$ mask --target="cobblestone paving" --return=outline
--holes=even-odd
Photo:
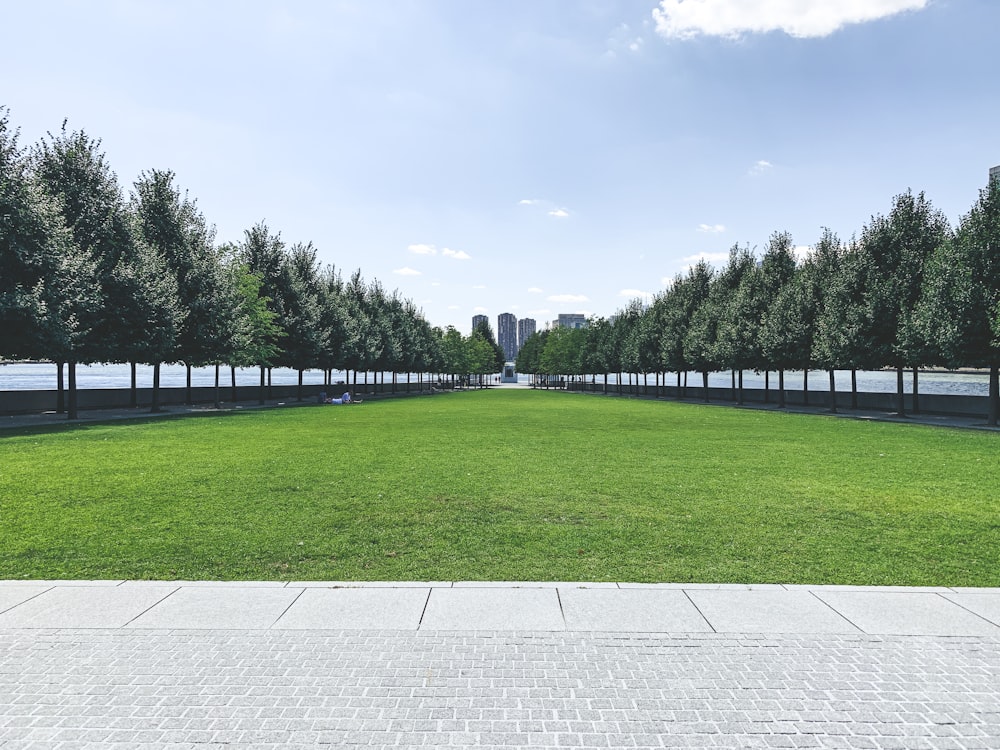
[[[975,748],[1000,749],[1000,639],[961,637],[651,635],[572,633],[405,633],[381,631],[143,631],[75,630],[0,630],[0,746],[4,748],[176,748],[362,746],[370,747],[693,748]]]

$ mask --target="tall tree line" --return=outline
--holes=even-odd
[[[604,375],[623,372],[658,378],[674,371],[681,395],[685,393],[687,372],[701,373],[703,394],[707,400],[709,372],[732,371],[736,398],[741,400],[743,371],[778,373],[775,397],[779,405],[785,405],[784,371],[828,370],[831,408],[836,408],[835,369],[852,371],[852,406],[857,407],[856,370],[895,369],[897,412],[904,414],[904,376],[911,372],[914,409],[919,408],[918,367],[989,369],[988,423],[997,425],[1000,400],[1000,180],[992,180],[955,229],[921,192],[897,195],[888,214],[872,216],[859,235],[845,242],[827,228],[805,257],[797,261],[789,233],[774,233],[759,259],[748,247],[732,246],[727,263],[718,271],[702,260],[648,302],[634,301],[610,319],[597,318],[582,332],[555,329],[538,333],[523,346],[516,365],[520,372],[571,376]],[[769,380],[765,379],[765,398],[771,399]]]
[[[60,411],[63,407],[65,371],[69,383],[65,392],[67,416],[77,417],[76,365],[96,363],[132,364],[132,402],[136,400],[135,366],[140,363],[153,366],[152,410],[159,410],[159,370],[162,363],[182,363],[188,367],[187,398],[191,400],[191,367],[216,366],[216,402],[220,397],[220,368],[229,366],[235,392],[235,367],[260,367],[262,401],[266,379],[273,366],[297,369],[301,395],[302,373],[307,369],[364,371],[442,372],[444,331],[431,328],[415,304],[385,291],[377,281],[366,282],[357,271],[346,282],[333,266],[321,266],[313,243],[287,243],[262,221],[246,231],[241,242],[216,245],[213,228],[168,169],[141,173],[126,197],[103,153],[100,141],[65,126],[30,148],[21,147],[6,110],[0,110],[0,358],[50,360],[56,363]]]

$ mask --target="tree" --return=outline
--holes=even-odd
[[[686,276],[677,275],[664,296],[662,307],[662,324],[660,348],[663,370],[677,372],[678,397],[683,395],[681,375],[685,373],[695,365],[686,356],[685,340],[695,313],[700,306],[707,300],[714,276],[713,268],[703,258],[689,269]]]
[[[280,321],[278,305],[281,293],[281,277],[284,260],[284,245],[279,234],[272,234],[266,224],[262,221],[244,232],[244,239],[239,248],[238,258],[240,263],[257,278],[260,285],[258,296],[265,301],[272,318],[272,323],[279,339],[285,334]],[[259,404],[263,404],[265,400],[265,377],[267,370],[275,364],[281,349],[275,340],[273,352],[270,346],[257,347],[257,352],[271,354],[254,363],[260,370]]]
[[[76,364],[113,361],[133,334],[136,321],[125,320],[109,300],[122,299],[121,291],[114,289],[116,267],[130,254],[132,238],[120,188],[100,149],[100,141],[92,139],[82,131],[68,132],[64,121],[61,134],[41,140],[33,150],[30,159],[32,172],[42,191],[55,206],[68,233],[69,243],[64,245],[64,259],[70,274],[75,276],[72,288],[57,292],[63,298],[61,335],[51,354],[61,373],[61,363],[66,362],[69,378],[68,418],[77,418]]]
[[[694,368],[702,373],[704,398],[708,401],[708,373],[728,366],[734,361],[726,339],[720,337],[720,330],[726,319],[730,302],[738,289],[743,277],[753,266],[753,258],[748,249],[734,245],[730,251],[729,261],[725,269],[712,279],[707,297],[694,313],[684,339],[685,358]]]
[[[540,367],[542,372],[550,376],[570,376],[582,374],[582,354],[586,339],[586,329],[580,328],[571,328],[559,326],[550,330],[540,357]]]
[[[357,321],[351,318],[348,303],[345,294],[343,281],[339,273],[333,266],[329,266],[320,275],[320,305],[321,309],[320,324],[325,334],[325,345],[319,357],[319,363],[328,376],[332,370],[345,368],[348,354],[355,346],[358,338]]]
[[[191,404],[191,366],[218,362],[220,353],[227,348],[225,341],[230,323],[222,306],[229,305],[234,297],[225,287],[226,279],[219,267],[219,261],[213,250],[213,233],[193,202],[175,186],[173,171],[154,170],[143,172],[134,184],[132,206],[141,240],[163,260],[167,270],[175,279],[181,314],[173,347],[163,346],[150,351],[155,361],[147,362],[154,366],[152,410],[159,411],[159,373],[162,362],[184,361],[186,368],[186,403]]]
[[[804,319],[801,327],[789,326],[787,334],[782,335],[783,340],[794,348],[808,345],[809,351],[805,361],[827,369],[829,377],[830,411],[836,413],[837,409],[835,371],[838,363],[824,355],[825,349],[819,345],[820,333],[820,322],[829,303],[830,291],[833,287],[842,261],[843,249],[839,237],[829,229],[824,228],[818,241],[809,254],[800,270],[801,278],[797,281],[802,285],[801,298],[793,301],[801,305],[798,314]]]
[[[900,415],[905,415],[903,392],[903,368],[921,364],[910,356],[906,346],[907,319],[919,299],[926,262],[934,251],[950,234],[948,223],[943,214],[932,206],[922,193],[915,196],[909,191],[896,197],[892,210],[887,217],[875,216],[863,230],[859,248],[865,293],[867,329],[865,335],[870,353],[869,362],[875,367],[890,365],[897,370],[897,410]]]
[[[185,313],[181,306],[177,280],[160,254],[142,240],[138,240],[129,259],[120,261],[114,270],[114,287],[120,296],[120,301],[116,308],[126,319],[133,321],[134,327],[129,341],[124,342],[120,351],[121,358],[132,363],[131,403],[134,408],[137,404],[136,393],[135,362],[154,364],[154,385],[152,393],[152,411],[158,410],[159,384],[157,364],[173,358]]]
[[[783,286],[765,312],[760,330],[760,344],[763,358],[779,371],[779,406],[785,406],[785,392],[782,374],[787,369],[801,369],[807,373],[812,363],[811,357],[815,311],[814,289],[809,269],[804,267],[788,283]],[[808,392],[804,390],[804,398],[808,404]],[[804,389],[809,386],[806,380]]]
[[[912,349],[950,368],[967,367],[989,367],[989,392],[988,423],[996,426],[1000,412],[1000,180],[994,179],[981,193],[969,213],[962,217],[954,237],[945,240],[935,250],[927,267],[922,291],[910,321],[907,342]]]
[[[278,355],[277,341],[282,332],[276,321],[276,313],[270,308],[270,300],[262,294],[263,286],[261,279],[233,256],[226,267],[233,278],[237,293],[230,364],[234,367],[260,366],[261,370],[260,399],[262,403],[264,390],[263,375],[264,368],[271,365]],[[235,402],[235,375],[233,383]]]
[[[451,325],[441,333],[441,340],[440,345],[443,371],[453,377],[470,373],[472,369],[467,345],[461,333]],[[525,369],[526,373],[532,371]]]
[[[480,338],[488,344],[493,352],[492,358],[490,363],[484,363],[484,369],[480,374],[490,374],[503,371],[506,360],[503,350],[498,344],[488,321],[483,321],[473,329],[472,336]]]
[[[14,358],[49,357],[53,343],[53,305],[57,304],[52,283],[57,276],[63,259],[69,251],[71,239],[53,202],[44,195],[35,181],[24,153],[17,145],[17,133],[9,133],[7,110],[0,110],[0,356]]]
[[[852,374],[852,408],[857,409],[856,370],[871,366],[872,359],[867,332],[869,328],[869,309],[866,303],[864,263],[856,242],[852,240],[837,256],[837,261],[830,260],[828,271],[824,276],[823,301],[817,314],[813,353],[814,359],[828,370],[840,368],[850,369]]]
[[[593,379],[598,373],[603,376],[605,394],[608,389],[608,373],[613,369],[617,369],[619,358],[617,354],[615,336],[613,324],[605,317],[589,319],[586,329],[586,337],[581,364],[581,373],[591,375]]]
[[[631,373],[645,373],[656,367],[653,361],[656,352],[645,352],[645,348],[653,349],[656,345],[653,341],[652,331],[642,325],[646,312],[646,306],[640,299],[634,299],[615,316],[612,328],[620,356],[619,365],[622,370],[629,373],[631,378]]]
[[[279,279],[278,322],[283,332],[279,342],[280,352],[280,363],[298,372],[298,385],[297,400],[302,401],[303,372],[307,369],[317,366],[327,343],[327,333],[322,324],[321,299],[321,286],[316,251],[311,243],[306,244],[296,243],[283,258]]]

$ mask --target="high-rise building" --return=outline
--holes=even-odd
[[[585,314],[559,314],[557,319],[556,326],[577,329],[587,327],[587,322]]]
[[[498,316],[497,337],[497,343],[503,351],[506,361],[515,361],[518,351],[517,322],[516,317],[510,313],[503,313]]]
[[[472,317],[472,330],[474,331],[480,324],[488,322],[488,317],[485,315],[479,314]]]
[[[989,173],[991,183],[993,180],[1000,179],[1000,165],[990,168]]]
[[[536,331],[536,323],[535,319],[525,318],[517,320],[518,350],[523,347],[528,338],[530,338]]]

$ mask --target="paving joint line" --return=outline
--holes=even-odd
[[[691,597],[688,589],[681,589],[682,592],[687,599],[710,629],[712,633],[718,634],[718,632],[710,620],[705,615]]]
[[[178,591],[183,587],[175,585],[174,589],[129,620],[118,628],[121,629],[127,628],[132,623],[139,618],[174,595]]]
[[[305,587],[299,588],[298,592],[292,600],[282,611],[266,629],[268,630],[272,629],[291,608],[295,603],[305,592]],[[287,589],[287,581],[285,586],[279,588],[283,589]]]
[[[866,631],[844,614],[835,608],[828,602],[820,597],[814,589],[810,589],[808,592],[811,596],[837,615],[851,626],[857,629],[858,632],[867,634]]]

